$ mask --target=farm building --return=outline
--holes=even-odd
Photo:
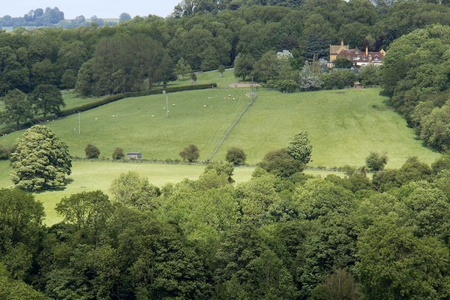
[[[135,152],[128,152],[127,155],[127,159],[133,158],[136,159],[141,159],[142,157],[141,153]]]

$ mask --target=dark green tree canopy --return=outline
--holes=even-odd
[[[180,156],[184,159],[182,160],[187,160],[188,162],[192,162],[197,160],[199,158],[200,154],[199,150],[197,146],[193,144],[190,144],[190,145],[184,148],[180,153]]]
[[[21,130],[21,122],[24,122],[32,118],[33,114],[31,104],[26,94],[17,89],[9,91],[5,97],[2,99],[5,104],[5,119],[16,123],[16,127]]]
[[[227,150],[226,157],[226,161],[234,164],[241,165],[245,164],[246,156],[246,155],[242,149],[240,148],[234,147]]]
[[[65,185],[66,181],[66,175],[70,175],[72,166],[71,161],[72,161],[67,145],[58,138],[47,126],[35,125],[26,131],[21,139],[19,140],[16,152],[12,154],[11,160],[12,164],[11,179],[18,188],[30,191],[36,191],[44,189],[61,187]]]
[[[33,92],[30,97],[31,102],[35,109],[36,113],[41,112],[46,119],[47,114],[50,113],[54,114],[58,114],[65,105],[62,95],[59,89],[55,85],[47,84],[42,84],[37,86]]]

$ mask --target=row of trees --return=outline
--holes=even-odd
[[[393,299],[397,297],[443,299],[449,298],[450,259],[449,236],[450,195],[448,185],[450,178],[450,156],[445,156],[430,167],[415,158],[409,158],[401,168],[378,173],[372,181],[360,170],[348,168],[345,178],[332,175],[319,179],[301,173],[303,162],[307,162],[311,149],[305,132],[294,137],[286,148],[267,155],[248,182],[233,185],[233,164],[209,164],[199,179],[157,187],[134,172],[123,173],[111,183],[111,199],[101,191],[83,192],[63,198],[55,208],[63,221],[50,227],[43,226],[44,207],[31,196],[18,190],[0,189],[0,267],[0,296],[19,292],[31,299],[58,298],[112,299],[135,298],[171,299]],[[293,162],[298,162],[298,169],[294,171]]]
[[[13,17],[6,15],[0,19],[0,26],[10,26],[14,27],[27,26],[53,26],[63,20],[64,20],[64,13],[57,8],[58,7],[52,8],[48,7],[45,9],[39,8],[30,11],[22,17]]]
[[[410,125],[415,128],[417,134],[423,139],[425,144],[441,151],[449,150],[450,144],[450,80],[448,73],[450,42],[448,38],[450,27],[438,25],[415,31],[396,40],[391,46],[389,51],[385,57],[381,73],[382,86],[385,93],[391,97],[392,106],[404,115]]]
[[[380,81],[379,78],[380,74],[379,67],[372,64],[353,70],[349,68],[343,69],[337,68],[330,70],[327,66],[327,61],[323,59],[305,63],[298,51],[294,49],[293,53],[287,50],[280,52],[270,51],[266,53],[257,61],[249,54],[239,54],[234,63],[234,73],[236,77],[240,77],[244,80],[250,76],[258,82],[263,83],[265,87],[272,88],[287,92],[298,91],[310,91],[314,90],[353,87],[354,83],[359,80],[365,86],[372,86],[379,85]],[[344,59],[347,63],[349,60]],[[351,61],[349,66],[352,67]]]
[[[152,83],[168,81],[173,77],[172,71],[179,61],[183,60],[193,70],[215,70],[221,65],[228,66],[232,64],[239,53],[251,55],[258,62],[266,52],[289,50],[297,60],[298,70],[303,66],[302,58],[310,62],[315,58],[328,58],[329,43],[339,43],[342,38],[353,47],[369,46],[375,50],[387,47],[394,40],[402,35],[434,23],[449,24],[447,18],[449,7],[445,5],[411,1],[396,2],[383,14],[368,0],[356,0],[347,2],[338,0],[319,2],[307,0],[294,5],[281,1],[266,3],[242,2],[238,9],[222,9],[217,13],[205,13],[183,14],[184,17],[163,19],[155,16],[137,17],[113,26],[100,27],[96,24],[65,30],[58,28],[41,28],[31,31],[19,28],[10,33],[0,32],[0,96],[4,95],[10,90],[18,89],[28,94],[41,84],[53,84],[61,89],[74,88],[78,78],[79,93],[118,93],[122,91],[149,87],[141,82],[141,76],[148,76]],[[91,79],[95,88],[91,91],[86,86]],[[105,66],[101,66],[101,55],[105,55]],[[154,49],[148,54],[138,49]],[[132,56],[139,57],[137,61],[129,61]],[[127,41],[127,36],[132,37],[133,41]],[[111,64],[117,59],[117,67]],[[195,4],[197,10],[203,5]],[[115,79],[104,82],[109,77]],[[153,65],[148,67],[148,61]]]
[[[48,84],[42,84],[33,89],[35,90],[28,95],[17,89],[11,90],[1,99],[4,103],[4,111],[0,112],[0,117],[3,121],[16,123],[16,129],[21,129],[21,124],[35,119],[41,116],[46,119],[48,115],[57,115],[65,105],[61,92],[56,86]]]

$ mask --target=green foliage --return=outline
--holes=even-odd
[[[255,64],[254,69],[252,73],[256,81],[261,82],[266,82],[270,80],[278,77],[279,69],[282,63],[277,57],[276,51],[269,51],[262,56]]]
[[[369,64],[361,68],[358,75],[360,83],[364,86],[375,86],[380,84],[380,79],[379,75],[380,71],[380,67],[378,67],[372,64]]]
[[[60,91],[56,86],[49,84],[41,84],[35,88],[30,97],[30,100],[35,109],[36,113],[42,112],[43,117],[46,118],[47,114],[51,113],[52,114],[58,115],[61,110],[61,107],[65,107],[65,104]]]
[[[244,82],[247,76],[250,76],[254,68],[255,63],[253,58],[252,55],[244,53],[239,53],[236,57],[235,61],[234,62],[234,76],[237,77],[241,77]]]
[[[107,219],[110,217],[113,211],[113,207],[107,195],[97,189],[97,191],[87,192],[83,192],[71,195],[70,197],[65,197],[57,204],[55,209],[59,215],[61,215],[66,223],[74,225],[77,230],[83,235],[79,237],[86,240],[88,243],[98,244],[101,232],[105,228]]]
[[[325,89],[331,89],[335,88],[340,89],[348,88],[353,86],[357,79],[357,75],[351,70],[332,70],[331,73],[324,73],[320,74],[320,77],[322,81],[323,79]]]
[[[246,156],[246,155],[242,149],[240,148],[234,147],[227,150],[227,152],[225,160],[236,165],[241,165],[245,164]]]
[[[112,158],[116,160],[119,160],[124,158],[125,156],[125,154],[122,148],[118,147],[116,147],[113,152],[112,154]]]
[[[310,145],[310,142],[308,138],[308,132],[306,131],[301,131],[301,132],[297,134],[290,140],[288,145],[286,149],[289,154],[290,155],[295,159],[301,162],[306,165],[306,164],[310,162],[310,160],[312,149],[312,145]]]
[[[334,64],[335,68],[349,68],[353,67],[353,63],[351,61],[344,57],[338,57],[340,58],[336,58],[336,61],[335,59]]]
[[[345,271],[345,269],[339,268],[333,272],[334,273],[327,278],[323,284],[316,287],[312,292],[311,299],[331,299],[352,299],[356,300],[364,298],[360,290],[359,284],[355,280],[353,276]]]
[[[4,116],[7,121],[16,122],[16,129],[21,129],[20,123],[30,120],[33,116],[32,107],[30,102],[26,94],[17,89],[8,92],[6,96],[2,99],[5,105],[5,112]]]
[[[272,299],[277,299],[281,298],[288,299],[292,298],[294,293],[292,278],[280,261],[274,252],[269,249],[255,229],[255,227],[247,224],[243,224],[234,228],[226,236],[220,246],[215,257],[218,265],[215,275],[216,281],[223,287],[227,296],[233,299],[245,298]]]
[[[313,74],[313,73],[310,67],[306,62],[305,65],[300,73],[300,90],[305,91],[312,91],[321,89],[324,83],[320,78],[318,75]]]
[[[2,264],[0,264],[0,299],[18,300],[22,299],[39,300],[43,300],[45,299],[44,295],[39,292],[35,290],[30,286],[20,280],[16,280],[12,279],[10,275]]]
[[[299,211],[304,215],[306,219],[311,220],[324,216],[331,215],[336,213],[343,214],[347,214],[354,208],[354,194],[341,186],[335,185],[334,183],[323,180],[315,179],[311,179],[306,182],[304,186],[296,189],[294,196],[294,201],[298,206]]]
[[[225,66],[223,65],[219,65],[218,70],[218,71],[221,75],[222,78],[223,76],[224,71],[225,73]]]
[[[15,152],[17,147],[17,145],[11,146],[7,146],[7,145],[5,146],[0,146],[0,160],[8,160],[11,158],[11,154]]]
[[[18,143],[16,151],[12,154],[11,159],[12,164],[11,179],[18,188],[30,191],[36,191],[51,188],[58,188],[64,186],[66,182],[65,176],[70,175],[72,164],[67,145],[58,138],[49,128],[39,125],[35,125],[26,131]]]
[[[182,56],[178,61],[174,69],[174,70],[179,76],[183,77],[184,75],[189,73],[192,72],[192,69],[183,58]]]
[[[395,187],[400,187],[400,186],[409,182],[424,180],[429,180],[432,174],[430,166],[425,163],[419,161],[417,157],[409,157],[399,170],[388,170],[374,174],[373,179],[373,183],[377,190],[386,191]]]
[[[0,260],[3,264],[0,267],[5,267],[11,274],[12,278],[24,280],[28,279],[33,267],[33,260],[37,257],[40,245],[42,241],[43,227],[42,223],[45,215],[42,203],[36,201],[33,196],[17,189],[0,189]]]
[[[263,159],[259,165],[260,167],[268,172],[280,177],[289,177],[298,172],[302,172],[304,168],[304,164],[300,161],[292,157],[286,149],[282,149],[278,150],[272,151],[266,154]]]
[[[179,155],[183,158],[184,161],[192,162],[197,160],[199,158],[200,154],[199,149],[194,144],[190,144],[190,145],[186,147],[181,151]]]
[[[395,224],[395,219],[380,219],[366,230],[358,240],[358,257],[360,257],[357,267],[365,295],[371,299],[383,299],[394,298],[400,295],[410,298],[412,297],[442,299],[448,297],[448,274],[450,259],[448,249],[434,237],[426,237],[420,238],[413,235],[411,227],[401,227]]]
[[[366,165],[369,170],[378,171],[383,170],[388,160],[387,155],[385,154],[380,154],[376,152],[371,152],[367,158],[366,159]]]
[[[100,151],[95,145],[89,144],[85,147],[86,158],[90,159],[94,158],[94,159],[99,157],[100,153]]]
[[[158,198],[161,194],[160,189],[155,186],[150,184],[147,178],[140,177],[136,172],[130,171],[127,173],[122,173],[119,178],[112,181],[111,188],[111,193],[116,201],[118,201],[127,206],[131,206],[143,211],[153,209],[158,206]]]

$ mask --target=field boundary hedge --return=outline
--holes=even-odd
[[[145,96],[158,94],[162,94],[164,90],[168,93],[175,92],[194,90],[198,90],[212,88],[216,88],[218,83],[211,83],[209,84],[203,84],[184,86],[179,86],[163,88],[158,88],[153,90],[140,92],[132,92],[107,96],[101,99],[88,103],[68,109],[61,110],[58,116],[62,117],[71,115],[76,113],[85,111],[102,106],[103,105],[127,98]]]
[[[255,91],[253,86],[251,86],[252,90],[252,98],[245,108],[240,114],[236,120],[227,131],[222,139],[217,146],[214,151],[208,159],[209,162],[215,155],[216,154],[231,131],[238,123],[244,114],[246,113],[250,106],[252,106],[254,102],[257,97],[257,93]]]

